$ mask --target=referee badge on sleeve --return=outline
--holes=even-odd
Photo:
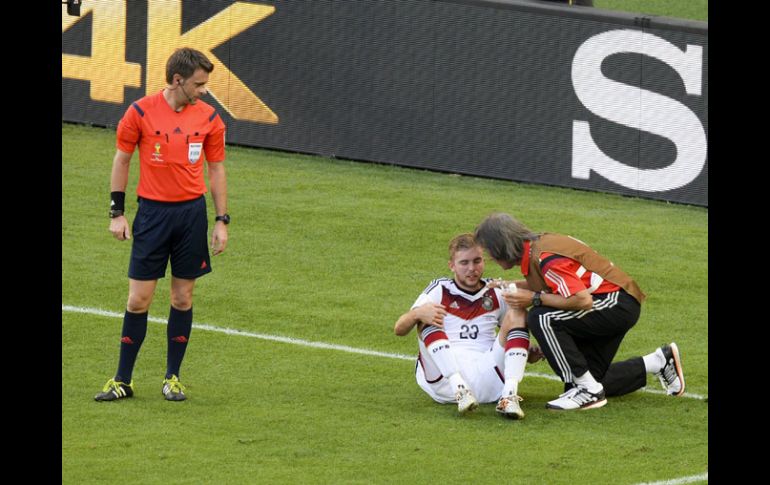
[[[188,159],[191,164],[195,164],[199,159],[201,155],[202,147],[202,142],[196,142],[194,143],[189,143],[188,148]]]

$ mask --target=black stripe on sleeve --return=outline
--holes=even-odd
[[[141,115],[139,116],[143,117],[145,113],[144,112],[135,101],[133,104],[132,102],[132,107],[136,109],[136,111]]]

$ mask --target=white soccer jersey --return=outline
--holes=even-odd
[[[444,330],[453,348],[458,349],[469,349],[482,352],[490,350],[496,336],[496,329],[501,323],[508,308],[498,288],[489,289],[484,287],[474,294],[468,293],[458,287],[453,279],[441,278],[432,281],[414,303],[412,309],[428,303],[436,303],[441,304],[446,308],[447,314],[444,319]],[[485,285],[490,279],[481,279]]]

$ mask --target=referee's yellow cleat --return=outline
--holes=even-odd
[[[101,393],[98,394],[93,398],[97,401],[112,401],[125,398],[129,398],[133,396],[133,381],[127,384],[123,382],[110,379],[105,385]]]
[[[176,375],[172,375],[170,378],[164,379],[163,384],[162,392],[166,400],[171,401],[182,401],[186,399],[184,392],[185,388],[180,382]]]

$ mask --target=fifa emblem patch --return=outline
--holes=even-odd
[[[161,144],[159,143],[155,143],[154,148],[154,152],[152,153],[151,160],[155,162],[162,162],[164,161],[162,157],[161,148]]]
[[[197,142],[195,143],[189,143],[188,152],[188,159],[191,164],[195,164],[199,159],[201,154],[202,148],[202,142]]]

